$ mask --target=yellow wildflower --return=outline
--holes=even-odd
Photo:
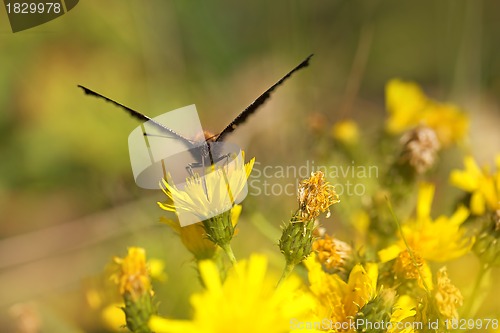
[[[115,263],[119,265],[119,271],[112,276],[113,280],[119,285],[119,291],[121,295],[129,295],[134,299],[138,299],[141,295],[152,293],[150,279],[146,263],[145,251],[143,248],[133,247],[129,247],[127,256],[123,258],[114,257]]]
[[[386,127],[388,132],[394,134],[398,134],[408,130],[418,125],[423,125],[432,128],[436,133],[440,142],[444,146],[449,146],[450,144],[459,142],[466,135],[468,128],[468,118],[460,109],[453,105],[440,103],[428,98],[417,84],[396,79],[392,79],[387,83],[386,90],[386,103],[389,114]]]
[[[460,228],[469,215],[469,211],[464,207],[459,207],[452,216],[448,217],[443,215],[434,220],[430,216],[431,207],[434,195],[435,188],[433,184],[427,183],[421,183],[419,189],[416,217],[408,219],[402,226],[402,231],[410,249],[415,252],[420,254],[424,259],[432,261],[443,262],[460,257],[469,252],[474,242],[474,238],[465,236],[465,230]],[[394,259],[402,252],[408,250],[402,239],[398,243],[379,252],[379,256],[383,262]]]
[[[151,287],[150,275],[146,262],[146,254],[144,248],[130,247],[126,258],[113,258],[118,267],[117,272],[111,277],[119,286],[119,291],[123,298],[124,306],[122,309],[125,314],[126,324],[130,331],[135,332],[150,332],[147,324],[152,315],[157,313],[157,306],[153,300],[153,291]]]
[[[104,324],[110,331],[117,332],[127,332],[129,329],[125,328],[126,322],[125,314],[122,308],[126,305],[122,302],[123,303],[112,303],[108,305],[102,310],[101,315],[102,320]]]
[[[345,120],[335,123],[332,129],[332,136],[338,141],[348,145],[352,145],[357,143],[359,139],[359,130],[357,124],[352,120]]]
[[[291,318],[297,319],[299,322],[307,319],[310,312],[314,305],[314,297],[302,290],[302,282],[298,277],[292,276],[276,288],[276,278],[267,273],[267,258],[262,255],[252,255],[249,260],[241,260],[229,271],[226,280],[222,282],[217,268],[214,262],[206,260],[199,263],[199,271],[205,286],[206,290],[191,297],[191,303],[194,309],[194,316],[192,320],[176,320],[153,317],[150,322],[150,328],[157,333],[167,332],[192,333],[251,333],[260,332],[279,333],[291,331]]]
[[[465,170],[452,170],[450,177],[450,182],[455,186],[471,194],[470,205],[471,212],[476,215],[483,215],[487,209],[493,211],[500,209],[500,154],[497,158],[497,169],[495,174],[491,173],[487,167],[480,169],[472,156],[468,156],[464,157],[464,164]]]
[[[329,207],[334,204],[339,202],[338,196],[334,187],[326,181],[322,171],[312,172],[311,177],[300,182],[298,190],[298,203],[299,207],[291,218],[289,223],[283,228],[282,234],[278,244],[282,253],[285,256],[286,264],[282,277],[283,280],[293,270],[294,266],[302,262],[311,253],[314,236],[317,228],[316,219],[321,213],[327,212],[327,217],[331,216]]]
[[[318,304],[315,311],[316,318],[326,319],[330,322],[345,327],[350,327],[354,317],[362,307],[376,296],[376,286],[378,274],[378,266],[375,264],[368,264],[364,267],[358,263],[349,274],[348,282],[344,282],[337,274],[329,274],[323,271],[321,264],[317,260],[314,253],[304,261],[306,267],[308,271],[308,277],[312,293],[316,296]]]
[[[244,164],[244,152],[230,163],[222,167],[211,170],[201,178],[197,173],[192,177],[187,178],[185,187],[181,189],[174,185],[163,179],[163,191],[167,197],[171,200],[171,203],[157,203],[163,210],[174,212],[178,215],[181,225],[186,225],[196,223],[222,214],[230,210],[234,205],[242,200],[246,194],[246,188],[247,180],[252,170],[255,159],[252,159],[249,163]]]
[[[196,260],[211,259],[217,252],[218,246],[213,242],[208,239],[204,228],[201,222],[181,227],[178,221],[171,220],[164,217],[160,217],[160,221],[171,227],[174,232],[178,234],[183,244],[189,252],[190,252],[195,256]],[[235,205],[231,210],[231,221],[234,227],[236,226],[242,209],[242,205]]]

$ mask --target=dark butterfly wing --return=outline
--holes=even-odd
[[[179,139],[185,143],[190,147],[193,145],[192,141],[186,138],[180,134],[169,128],[157,122],[151,118],[122,104],[117,102],[94,91],[78,84],[79,88],[83,89],[84,93],[91,96],[104,99],[104,100],[113,104],[123,109],[129,113],[133,117],[142,121],[147,122],[154,126],[162,132],[168,134],[172,135],[178,139]]]
[[[286,80],[295,72],[309,65],[309,61],[313,54],[311,54],[303,61],[297,66],[288,73],[262,94],[244,110],[225,128],[224,128],[216,138],[215,141],[220,141],[224,140],[225,136],[233,131],[261,106],[265,103],[265,102],[270,96],[274,89],[280,85]]]

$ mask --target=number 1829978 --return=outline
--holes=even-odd
[[[62,9],[61,7],[61,3],[57,2],[16,2],[12,3],[6,3],[7,14],[36,14],[34,13],[43,14],[57,14],[61,13]]]

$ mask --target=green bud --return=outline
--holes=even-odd
[[[382,289],[380,293],[373,299],[366,304],[355,316],[355,322],[363,322],[367,324],[363,325],[357,325],[357,332],[371,333],[386,332],[381,329],[375,329],[374,327],[370,327],[370,323],[379,323],[383,322],[386,323],[390,321],[391,313],[395,300],[396,292],[392,289]]]
[[[156,306],[153,302],[151,294],[146,293],[142,295],[136,299],[128,293],[124,295],[125,307],[122,308],[125,313],[126,317],[126,321],[127,327],[131,332],[136,333],[152,333],[148,326],[148,322],[151,316],[157,314],[157,310]]]
[[[232,223],[231,216],[231,212],[229,209],[228,211],[213,217],[202,222],[208,239],[222,248],[227,247],[234,236],[235,228]]]
[[[284,228],[279,244],[280,249],[284,256],[288,265],[296,265],[300,263],[309,256],[312,251],[312,246],[314,239],[313,235],[314,221],[312,220],[305,222],[295,222],[293,217],[289,224]]]

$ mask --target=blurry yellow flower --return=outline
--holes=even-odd
[[[437,288],[434,296],[438,307],[439,312],[448,319],[458,319],[458,314],[457,307],[462,306],[463,304],[463,297],[459,289],[451,283],[451,281],[448,276],[446,267],[442,267],[438,272],[437,277]]]
[[[388,132],[394,134],[398,134],[410,129],[418,125],[423,125],[432,128],[436,133],[442,146],[448,146],[453,143],[456,143],[466,136],[468,129],[468,118],[460,109],[453,105],[440,103],[428,98],[417,84],[396,79],[391,79],[386,86],[386,103],[389,116],[386,126]]]
[[[129,247],[127,256],[123,258],[114,257],[115,264],[118,264],[118,271],[111,277],[119,286],[119,291],[121,295],[129,295],[136,300],[143,295],[152,293],[150,279],[146,263],[146,256],[144,248],[133,247]]]
[[[459,207],[452,216],[448,217],[443,215],[432,221],[430,214],[435,188],[433,184],[427,183],[421,183],[419,189],[416,217],[408,219],[402,226],[403,234],[409,246],[413,251],[418,253],[426,260],[441,262],[457,258],[462,256],[469,252],[474,242],[474,237],[466,237],[465,230],[460,228],[469,215],[469,211],[464,207]],[[379,251],[379,257],[383,262],[395,259],[402,252],[407,250],[402,239],[398,243],[383,250]]]
[[[492,174],[486,166],[481,170],[472,156],[468,156],[464,157],[464,164],[465,170],[452,170],[450,177],[450,182],[455,186],[471,194],[470,205],[471,212],[476,215],[483,215],[487,208],[492,211],[500,209],[500,154],[497,158],[497,169],[495,174]]]
[[[368,231],[370,223],[370,217],[368,213],[363,210],[359,210],[355,212],[350,216],[350,225],[354,226],[363,239],[364,237]]]
[[[359,139],[359,130],[356,122],[352,120],[345,120],[335,123],[332,129],[332,136],[338,141],[348,145],[352,145],[357,143]]]
[[[291,319],[303,320],[307,319],[314,304],[314,298],[302,289],[302,282],[298,277],[292,276],[276,288],[276,278],[267,274],[267,258],[261,255],[252,255],[249,260],[241,260],[229,271],[225,281],[221,282],[219,272],[214,262],[206,260],[199,263],[199,271],[205,286],[206,290],[191,297],[191,303],[194,309],[194,316],[192,320],[175,320],[153,317],[150,321],[150,328],[157,333],[168,332],[191,333],[252,333],[261,332],[278,333],[291,331]]]
[[[164,217],[160,217],[160,221],[171,227],[174,232],[178,234],[184,246],[195,256],[196,260],[210,259],[213,258],[217,251],[218,247],[215,243],[209,240],[207,236],[202,223],[201,222],[181,227],[178,221],[175,221]],[[233,226],[236,226],[242,209],[242,205],[235,205],[231,210],[231,219]]]
[[[231,209],[234,205],[236,200],[242,195],[247,183],[247,179],[251,173],[255,159],[250,160],[248,164],[244,164],[244,152],[241,156],[235,158],[233,162],[207,173],[202,178],[197,174],[186,179],[186,185],[182,190],[174,185],[170,185],[166,180],[162,180],[164,193],[171,201],[171,203],[157,203],[163,210],[175,212],[179,215],[185,212],[198,217],[198,222],[222,214]]]
[[[317,306],[315,312],[316,318],[331,320],[332,323],[346,323],[346,327],[353,320],[358,311],[362,307],[376,296],[377,287],[378,267],[376,264],[368,264],[364,267],[358,263],[349,274],[348,283],[344,282],[337,274],[329,274],[323,271],[321,264],[317,261],[315,253],[310,256],[304,262],[308,272],[308,277],[310,285],[310,289],[317,299]]]
[[[150,332],[147,324],[152,315],[157,313],[157,305],[153,300],[153,292],[148,268],[146,264],[146,254],[144,248],[134,247],[129,247],[127,256],[123,258],[114,257],[114,261],[117,266],[117,272],[111,277],[119,286],[119,291],[123,298],[124,303],[124,307],[121,308],[125,314],[125,319],[128,329],[133,332]]]
[[[129,330],[125,327],[126,323],[125,312],[121,309],[124,307],[124,303],[115,303],[107,305],[102,311],[101,316],[103,321],[105,325],[110,331],[117,332],[125,332]]]
[[[149,273],[151,278],[158,281],[164,282],[167,280],[167,276],[164,270],[165,268],[165,263],[163,260],[155,258],[151,258],[147,261],[147,265],[149,269]]]

